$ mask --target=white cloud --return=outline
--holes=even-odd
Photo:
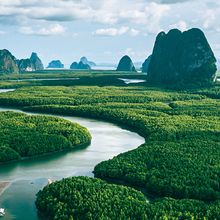
[[[47,36],[56,35],[60,35],[65,33],[65,28],[59,24],[54,24],[56,25],[52,25],[48,27],[43,27],[38,29],[34,29],[31,27],[26,27],[28,26],[22,27],[21,27],[19,31],[20,31],[20,33],[28,35],[34,35]]]
[[[142,24],[146,24],[150,21],[154,21],[156,19],[157,21],[165,14],[170,10],[170,6],[166,5],[159,4],[155,3],[146,3],[148,4],[143,4],[141,8],[138,7],[130,8],[130,10],[122,10],[120,13],[119,17],[124,18],[131,20],[131,19],[136,23]],[[149,23],[148,25],[150,25]]]
[[[182,31],[186,31],[187,29],[187,23],[184,21],[182,20],[180,21],[175,24],[170,25],[169,28],[172,29],[176,28]]]
[[[129,28],[130,27],[120,27],[122,28],[117,28],[119,29],[115,28],[97,29],[94,34],[100,36],[115,36],[122,35],[128,32]]]
[[[141,24],[155,25],[165,13],[169,10],[169,6],[162,4],[158,4],[153,2],[147,3],[143,0],[138,0],[135,3],[127,0],[121,0],[120,2],[116,0],[101,1],[101,0],[92,1],[86,0],[79,0],[75,1],[67,0],[43,0],[39,1],[33,0],[27,1],[29,0],[0,0],[0,16],[7,18],[13,16],[17,21],[22,17],[31,20],[40,20],[60,22],[69,21],[80,20],[96,22],[108,24],[114,24],[123,22],[127,21],[132,23]]]
[[[132,48],[125,48],[127,49],[121,51],[117,54],[120,58],[121,57],[125,55],[127,55],[136,60],[142,60],[142,61],[146,59],[148,56],[149,55],[151,54],[150,51],[147,51],[143,49],[142,51],[140,50],[135,50]]]
[[[92,34],[99,36],[120,36],[124,34],[126,34],[130,36],[137,36],[139,34],[139,30],[132,28],[126,27],[128,26],[122,26],[124,27],[116,28],[104,28],[98,29]]]
[[[130,30],[130,35],[135,36],[139,34],[138,29],[147,34],[156,34],[160,31],[169,28],[174,28],[175,27],[184,30],[189,27],[200,27],[209,30],[214,30],[218,32],[220,29],[220,25],[219,21],[220,17],[220,4],[218,1],[210,0],[190,0],[137,0],[133,1],[129,0],[110,0],[106,1],[100,0],[41,0],[0,0],[0,25],[16,25],[20,27],[30,27],[34,22],[34,25],[49,25],[62,22],[72,22],[77,21],[90,23],[94,24],[98,23],[126,27],[133,27],[134,30]],[[120,35],[120,31],[109,28],[110,29],[99,30],[108,36],[115,36]],[[46,29],[39,31],[48,36]],[[37,32],[27,28],[24,32]]]
[[[215,8],[209,9],[207,9],[202,15],[203,24],[202,24],[204,29],[214,29],[216,30],[220,28],[219,23],[217,22],[220,18],[220,6]]]
[[[39,1],[37,0],[1,0],[0,5],[3,6],[20,6],[18,5],[27,6],[32,5],[37,3]]]
[[[135,36],[139,35],[140,31],[136,29],[132,28],[131,30],[130,28],[130,34],[131,36]]]
[[[150,0],[152,1],[163,4],[171,4],[182,3],[190,1],[190,0]],[[191,1],[195,1],[193,0],[192,0]]]

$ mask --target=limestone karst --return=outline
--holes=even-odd
[[[127,71],[136,72],[136,70],[132,61],[130,57],[126,55],[124,56],[123,56],[119,62],[119,63],[116,70],[119,71]]]
[[[212,50],[203,32],[200,29],[194,28],[187,31],[182,32],[178,29],[174,29],[170,30],[167,34],[164,32],[159,33],[156,39],[148,71],[148,81],[155,83],[171,83],[182,82],[186,83],[203,82],[212,82],[215,77],[216,71],[216,59]]]
[[[16,59],[8,50],[4,49],[2,50],[0,50],[0,73],[3,74],[8,74],[19,73],[19,69],[16,62]]]
[[[64,64],[62,64],[60,60],[52,60],[48,65],[47,69],[48,68],[55,68],[53,69],[60,68],[64,68]]]

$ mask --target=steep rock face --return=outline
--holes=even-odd
[[[96,63],[92,61],[90,61],[85,57],[81,57],[80,61],[84,64],[88,64],[90,67],[95,66],[96,66]]]
[[[64,64],[62,64],[60,60],[54,60],[49,63],[47,68],[64,68]]]
[[[70,69],[78,69],[78,63],[77,62],[73,62],[70,66]]]
[[[78,69],[82,69],[89,70],[91,69],[90,65],[86,64],[84,64],[81,60],[78,64]]]
[[[148,56],[148,57],[144,62],[142,65],[142,71],[143,73],[147,73],[148,72],[149,64],[151,60],[152,55]]]
[[[83,70],[91,70],[91,69],[90,65],[86,64],[84,64],[81,60],[79,63],[75,62],[72,63],[70,67],[70,69]]]
[[[31,55],[30,60],[33,66],[33,70],[36,70],[34,71],[39,70],[43,70],[44,68],[43,64],[41,60],[38,56],[37,53],[33,52]]]
[[[161,83],[171,83],[182,82],[186,83],[201,82],[212,82],[215,77],[216,69],[216,61],[215,57],[203,32],[199,29],[193,28],[193,29],[183,32],[176,29],[171,30],[166,34],[163,32],[159,33],[156,39],[148,71],[148,81],[152,82]]]
[[[136,70],[132,61],[130,57],[126,55],[127,56],[122,57],[120,61],[119,62],[118,66],[116,70],[119,71],[131,71],[136,72]]]
[[[22,60],[18,60],[17,62],[19,69],[21,72],[26,71],[33,71],[35,70],[33,64],[30,59],[20,59]]]
[[[4,74],[19,73],[19,69],[16,62],[16,59],[8,50],[4,49],[2,50],[0,50],[0,74]]]
[[[17,60],[17,62],[20,72],[27,71],[32,71],[43,70],[44,68],[42,63],[40,59],[37,54],[37,53],[32,52],[31,57],[29,59],[25,59]]]

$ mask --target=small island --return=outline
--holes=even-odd
[[[64,68],[64,64],[59,60],[53,60],[48,64],[47,68],[58,69]]]
[[[134,66],[133,62],[129,56],[125,55],[126,56],[123,56],[120,60],[116,70],[119,71],[123,71],[136,72],[135,66]]]

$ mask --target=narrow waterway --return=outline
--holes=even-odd
[[[133,132],[121,128],[111,123],[90,119],[75,117],[58,116],[67,120],[79,123],[80,124],[88,129],[92,136],[92,143],[85,149],[63,153],[57,153],[53,155],[32,159],[22,161],[0,166],[0,181],[9,181],[11,182],[10,186],[6,189],[0,197],[0,207],[5,208],[6,212],[4,219],[33,220],[41,219],[38,215],[34,203],[36,193],[47,184],[48,178],[56,180],[71,176],[93,176],[92,172],[95,165],[100,162],[111,158],[123,152],[136,148],[144,142],[144,138]],[[0,108],[0,111],[21,111],[18,110],[7,108]]]

